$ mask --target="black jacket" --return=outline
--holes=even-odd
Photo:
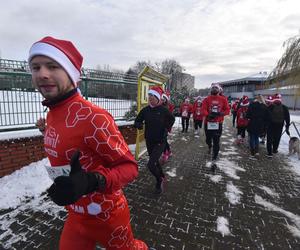
[[[255,101],[250,104],[246,114],[246,118],[248,118],[249,122],[247,127],[247,131],[250,133],[260,136],[264,135],[269,122],[270,122],[270,114],[265,104]]]
[[[286,127],[288,128],[290,125],[290,114],[288,109],[287,106],[286,106],[282,104],[274,104],[273,104],[269,106],[268,109],[271,114],[274,108],[275,106],[276,105],[281,105],[283,109],[284,120],[282,123],[282,127],[284,122],[285,122]],[[273,122],[271,118],[271,115],[270,116],[270,124],[269,122],[270,126]]]
[[[154,143],[159,143],[166,139],[168,132],[171,128],[175,121],[175,118],[167,108],[163,106],[159,106],[152,108],[150,106],[146,106],[140,111],[135,120],[134,125],[136,128],[141,129],[143,128],[143,124],[145,124],[145,139]]]

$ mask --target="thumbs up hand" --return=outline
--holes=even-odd
[[[62,206],[69,205],[74,203],[78,200],[84,195],[95,191],[98,189],[104,189],[105,187],[106,181],[104,176],[98,173],[86,172],[83,170],[79,160],[80,156],[80,152],[76,151],[72,156],[70,162],[71,170],[69,176],[60,176],[55,178],[54,182],[47,191],[50,197],[57,205]]]

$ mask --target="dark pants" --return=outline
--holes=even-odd
[[[146,144],[147,150],[149,156],[149,160],[147,164],[147,166],[150,172],[155,176],[157,183],[160,183],[161,181],[161,177],[164,177],[164,174],[161,166],[159,162],[159,160],[164,150],[166,145],[166,141],[164,141],[160,143],[156,143],[149,141],[146,140]]]
[[[216,160],[217,157],[219,152],[220,146],[220,138],[222,134],[222,123],[219,123],[219,129],[215,130],[209,130],[207,129],[207,125],[206,123],[204,127],[205,131],[206,139],[206,144],[207,144],[209,148],[213,147],[213,154],[212,159],[215,160]]]
[[[237,133],[239,136],[240,134],[242,138],[245,138],[245,135],[246,127],[238,127],[237,129]]]
[[[233,128],[235,126],[235,122],[237,114],[236,112],[232,112],[232,120]]]
[[[181,118],[182,122],[182,132],[187,132],[188,131],[189,123],[189,119],[191,118],[187,117],[183,117]]]
[[[258,150],[259,144],[259,137],[258,135],[253,133],[249,133],[249,137],[250,151],[253,152]]]
[[[164,152],[170,151],[170,146],[167,140],[166,141]]]
[[[273,154],[271,153],[277,152],[279,145],[281,137],[283,127],[283,123],[272,123],[268,126],[267,131],[267,148],[268,154]]]
[[[202,120],[194,120],[194,127],[196,131],[199,127],[201,130],[202,126]]]

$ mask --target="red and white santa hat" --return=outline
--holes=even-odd
[[[240,104],[242,107],[248,106],[249,104],[249,99],[247,98],[243,100],[242,101]]]
[[[81,73],[81,68],[83,60],[83,57],[73,44],[72,42],[65,40],[61,40],[48,36],[33,44],[31,48],[30,47],[28,62],[32,61],[32,58],[39,55],[46,56],[54,60],[62,66],[65,70],[72,80],[74,85],[77,86],[77,82],[79,81]]]
[[[202,98],[200,97],[198,98],[197,99],[196,101],[199,103],[202,103]]]
[[[165,98],[168,102],[170,99],[170,91],[166,90],[168,91],[166,91],[162,94],[162,98]]]
[[[270,96],[267,96],[266,100],[265,98],[266,103],[272,103],[273,101],[273,96],[269,95]]]
[[[161,100],[163,93],[163,89],[159,86],[154,86],[150,88],[148,92],[148,94],[152,94],[153,95],[159,100]]]
[[[212,89],[213,88],[218,88],[219,92],[221,91],[221,86],[220,85],[216,83],[212,83],[210,88]]]
[[[273,103],[281,103],[282,102],[282,98],[281,94],[275,93],[277,94],[273,95]]]

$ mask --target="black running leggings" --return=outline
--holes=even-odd
[[[164,174],[161,166],[159,162],[160,157],[162,154],[164,150],[166,145],[166,141],[164,141],[160,143],[156,143],[149,141],[146,140],[146,144],[147,150],[149,157],[149,162],[148,160],[147,166],[149,170],[155,177],[157,182],[159,182],[161,181],[161,177],[164,177]]]

